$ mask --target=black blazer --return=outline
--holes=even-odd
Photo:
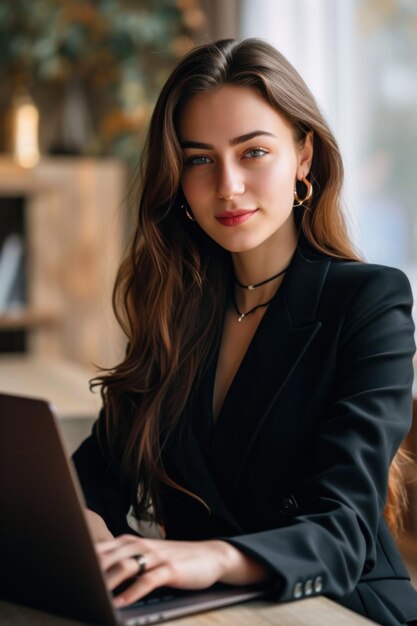
[[[383,518],[389,464],[410,427],[411,419],[414,341],[414,327],[411,315],[412,297],[408,280],[400,270],[376,265],[336,260],[315,252],[301,239],[282,284],[260,324],[227,395],[216,424],[211,413],[215,370],[220,336],[216,340],[201,383],[192,391],[179,426],[171,436],[163,458],[169,475],[206,501],[209,511],[196,500],[173,489],[161,485],[161,500],[164,512],[167,538],[194,539],[221,537],[269,567],[277,580],[277,600],[287,601],[321,593],[386,626],[396,626],[417,619],[417,596]],[[73,456],[89,506],[103,516],[113,533],[129,532],[125,514],[130,504],[127,490],[119,482],[118,463],[96,444],[100,419],[90,436]]]

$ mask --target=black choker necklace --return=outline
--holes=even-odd
[[[245,285],[240,283],[237,279],[235,275],[234,279],[235,283],[240,287],[249,290],[254,290],[260,286],[261,286],[277,278],[283,274],[285,273],[288,268],[288,265],[286,268],[271,277],[264,280],[258,283],[254,284]],[[260,306],[265,306],[270,303],[269,302],[262,305],[257,305]]]

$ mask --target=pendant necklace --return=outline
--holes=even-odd
[[[258,304],[247,312],[241,312],[238,308],[234,292],[233,290],[233,294],[232,298],[234,307],[238,316],[238,322],[242,322],[243,319],[256,312],[259,308],[263,308],[268,306],[273,300],[274,296],[269,300],[267,302]],[[286,272],[288,266],[271,277],[264,280],[258,283],[251,284],[245,285],[239,282],[235,276],[234,278],[235,283],[240,287],[251,291],[277,278]]]
[[[272,297],[269,301],[268,301],[264,303],[261,303],[257,305],[248,311],[244,313],[240,311],[237,305],[234,293],[233,294],[233,304],[237,314],[238,314],[238,322],[242,322],[243,319],[248,316],[252,314],[257,310],[260,308],[267,307],[273,299]]]

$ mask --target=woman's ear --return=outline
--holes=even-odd
[[[297,178],[300,180],[308,174],[310,170],[313,157],[314,145],[314,138],[313,131],[311,130],[306,133],[303,145],[299,148],[299,152],[297,174]]]

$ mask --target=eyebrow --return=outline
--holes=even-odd
[[[275,135],[267,131],[261,130],[256,130],[234,138],[229,140],[229,145],[234,146],[243,143],[255,137],[263,135],[274,137],[276,137]],[[191,148],[206,149],[210,150],[215,148],[213,145],[201,142],[191,141],[186,140],[186,141],[181,142],[181,148]]]

